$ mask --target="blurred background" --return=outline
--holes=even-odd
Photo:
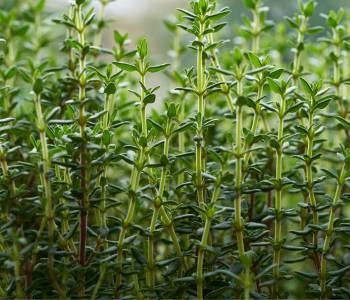
[[[149,41],[152,52],[152,56],[155,60],[164,61],[168,58],[167,54],[172,42],[172,36],[169,35],[163,23],[163,20],[176,13],[176,7],[186,8],[189,4],[190,0],[117,0],[112,2],[107,6],[106,15],[107,19],[113,20],[108,30],[105,31],[103,40],[106,47],[111,45],[112,41],[112,32],[115,28],[122,32],[128,32],[132,41],[134,41],[141,37],[147,37]],[[271,8],[269,17],[277,22],[283,20],[284,16],[292,16],[297,8],[297,0],[265,0],[264,3]],[[316,13],[313,22],[319,24],[324,24],[324,20],[318,19],[321,12],[325,13],[331,9],[337,10],[341,7],[350,8],[350,0],[319,0]],[[232,12],[229,20],[231,33],[233,33],[233,29],[241,20],[241,15],[247,13],[246,9],[243,7],[242,0],[221,0],[222,5],[229,6]],[[66,10],[71,0],[47,0],[48,10],[58,14]],[[92,3],[99,9],[99,0],[93,0]]]

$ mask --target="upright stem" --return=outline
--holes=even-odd
[[[41,146],[43,169],[41,176],[42,184],[44,188],[45,202],[45,219],[47,220],[48,230],[48,243],[49,247],[48,252],[48,269],[49,277],[52,283],[59,294],[61,298],[66,298],[65,291],[59,286],[54,270],[54,256],[52,251],[54,240],[55,225],[54,222],[54,213],[52,197],[52,191],[50,179],[50,175],[51,161],[49,155],[49,153],[46,136],[46,125],[42,110],[41,103],[41,99],[40,94],[35,94],[34,99],[37,121],[37,126],[39,131]]]
[[[7,67],[9,68],[13,66],[15,59],[16,53],[15,55],[14,46],[10,25],[5,32],[5,36],[7,43],[7,50],[5,58],[5,62]],[[7,91],[4,96],[4,105],[3,110],[4,108],[5,117],[7,117],[11,115],[12,98],[11,94]],[[4,86],[8,85],[10,88],[14,87],[14,78],[9,79],[9,83],[5,80],[4,82]]]
[[[280,269],[282,233],[282,181],[283,159],[283,144],[282,140],[284,133],[284,116],[286,108],[286,103],[285,96],[282,95],[280,101],[279,125],[278,128],[278,139],[279,147],[276,151],[277,158],[276,163],[276,173],[275,177],[277,186],[276,188],[275,209],[275,217],[274,236],[273,259],[274,266],[273,270],[273,274],[275,281],[273,288],[272,294],[272,298],[277,299],[279,296],[279,285]]]
[[[239,256],[244,255],[245,249],[244,250],[243,228],[241,216],[241,191],[242,169],[241,165],[242,135],[242,126],[243,121],[242,106],[238,106],[236,109],[236,122],[235,135],[236,139],[235,156],[236,157],[235,164],[235,181],[236,201],[234,202],[235,212],[235,220],[237,244],[238,248]],[[243,89],[241,80],[237,80],[237,92],[238,96],[242,95]]]
[[[307,190],[313,218],[313,224],[318,226],[319,221],[317,209],[317,204],[314,191],[313,182],[313,175],[312,168],[313,160],[312,162],[313,152],[313,146],[314,128],[313,130],[314,124],[314,113],[313,111],[314,97],[311,97],[311,102],[309,108],[309,119],[308,121],[309,125],[307,138],[307,159],[305,169],[305,173],[307,184]],[[315,229],[313,229],[313,244],[315,251],[315,255],[316,261],[315,259],[316,268],[319,268],[319,263],[317,251],[318,239],[318,231]]]
[[[220,86],[225,97],[227,105],[230,110],[231,113],[233,114],[235,110],[233,105],[233,101],[228,84],[226,83],[226,79],[224,75],[222,73],[218,73],[219,79],[222,83],[221,86]],[[212,63],[215,68],[221,68],[218,56],[217,57],[217,52],[214,48],[212,51],[211,49],[211,59]],[[210,43],[214,43],[213,34],[211,34],[209,35]]]
[[[301,56],[303,49],[298,46],[304,43],[306,26],[307,26],[308,18],[302,15],[301,18],[301,23],[300,27],[298,31],[297,42],[297,48],[294,56],[293,63],[292,78],[293,76],[293,83],[295,87],[298,87],[298,82],[300,75]]]
[[[97,180],[101,190],[101,199],[99,208],[100,220],[99,218],[100,228],[107,228],[106,213],[106,183],[101,182],[102,177],[106,178],[106,171],[107,171],[105,166],[103,166],[103,169],[101,174],[98,178],[98,180]],[[109,94],[106,94],[105,99],[104,105],[104,109],[105,113],[102,120],[102,133],[103,133],[109,130],[110,124],[110,115],[113,110],[113,108],[111,104],[113,95]],[[107,147],[103,145],[105,148],[107,152]]]
[[[197,121],[197,135],[195,140],[195,144],[196,168],[196,177],[197,197],[198,203],[200,208],[204,209],[204,183],[202,173],[204,172],[202,147],[204,142],[203,127],[204,113],[204,103],[205,81],[205,73],[204,68],[203,49],[202,42],[203,40],[202,35],[203,29],[203,25],[204,24],[200,23],[200,35],[198,36],[198,40],[200,43],[197,50],[197,91],[198,95],[197,102],[197,110],[198,114]]]
[[[122,222],[122,227],[119,236],[118,242],[117,263],[118,271],[116,277],[116,298],[119,298],[119,289],[121,285],[121,273],[123,262],[123,250],[124,242],[128,228],[134,219],[134,215],[136,206],[136,195],[139,184],[141,172],[146,158],[145,154],[145,150],[143,147],[139,152],[137,160],[132,170],[130,188],[129,194],[130,200],[127,214],[125,218]]]
[[[292,74],[293,84],[298,92],[300,74],[301,60],[302,56],[303,48],[299,46],[304,42],[305,36],[305,32],[308,22],[308,18],[301,14],[301,23],[298,31],[297,38],[297,45],[293,60],[293,65]],[[308,209],[306,208],[301,208],[300,217],[300,225],[302,231],[307,223]],[[303,125],[304,123],[303,118],[301,117],[299,112],[296,112],[299,123]],[[304,197],[304,202],[308,196],[311,204],[311,196],[309,188],[307,192],[308,195]],[[303,141],[307,144],[308,150],[310,144],[308,139]],[[306,166],[306,171],[305,177],[306,175],[306,179],[310,173]],[[311,153],[313,146],[311,144]],[[310,124],[310,117],[309,119],[309,126]],[[310,171],[312,168],[310,165]],[[314,218],[316,216],[313,214]],[[313,240],[315,237],[313,235]],[[312,177],[312,172],[311,175]]]
[[[258,129],[258,126],[261,113],[261,108],[259,102],[262,96],[263,92],[263,84],[259,84],[257,93],[256,98],[256,105],[250,131],[255,135]],[[245,141],[244,148],[244,152],[245,152],[243,160],[243,170],[246,171],[248,167],[251,154],[251,152],[247,152],[249,146]]]
[[[185,153],[185,145],[186,139],[185,134],[184,132],[180,132],[178,135],[178,150],[180,154],[183,153]],[[185,94],[181,99],[180,107],[179,116],[179,122],[181,123],[184,121],[185,117],[185,104],[184,100],[185,98]],[[183,183],[185,179],[185,175],[184,172],[181,172],[178,177],[178,182],[177,180],[178,185],[182,184]],[[180,167],[182,168],[183,166],[183,162],[181,161]]]
[[[326,294],[325,296],[326,291],[327,269],[327,261],[326,256],[330,249],[330,244],[331,240],[334,230],[334,223],[336,210],[336,206],[341,196],[342,191],[345,183],[346,171],[346,164],[344,161],[338,180],[337,185],[333,199],[329,217],[328,225],[325,234],[324,242],[322,250],[321,259],[320,277],[321,297],[322,299],[326,299]]]
[[[13,245],[13,253],[14,267],[14,271],[16,287],[16,299],[24,299],[25,295],[23,288],[22,276],[21,271],[20,251],[20,248],[17,242],[14,242]],[[17,239],[17,236],[14,238]]]
[[[241,212],[242,198],[241,192],[243,176],[242,171],[242,141],[243,113],[242,106],[236,106],[236,125],[235,136],[236,140],[235,153],[235,186],[236,198],[234,202],[234,210],[235,214],[234,219],[234,224],[236,236],[239,257],[241,258],[245,255],[244,236],[243,237],[244,226],[242,220]],[[237,78],[237,93],[238,97],[243,95],[243,91],[242,78]],[[244,280],[244,299],[249,299],[249,280]],[[245,266],[244,268],[245,276],[249,278],[249,274],[250,272],[249,267]]]
[[[257,54],[259,52],[260,46],[260,36],[261,32],[260,13],[260,5],[259,0],[258,0],[256,4],[256,8],[252,10],[253,18],[253,32],[252,47],[252,51]]]
[[[163,193],[164,193],[166,183],[167,171],[167,165],[162,168],[158,191],[155,199],[154,200],[154,208],[152,216],[151,223],[149,231],[147,256],[148,258],[148,271],[146,274],[146,280],[148,287],[153,289],[155,285],[155,277],[156,273],[155,273],[154,250],[154,233],[156,225],[157,220],[159,215],[159,210],[162,204]],[[168,158],[170,142],[170,120],[167,120],[165,131],[165,137],[164,142],[163,155]]]
[[[101,231],[97,242],[101,246],[103,250],[108,248],[108,241],[104,231],[108,230],[107,225],[106,200],[106,184],[107,186],[106,177],[106,172],[107,174],[106,166],[103,165],[101,173],[96,180],[96,184],[100,187],[100,202],[98,212],[98,223],[100,230],[104,232],[102,236]],[[113,103],[112,99],[113,95],[109,94],[105,95],[104,109],[105,113],[103,117],[101,126],[102,134],[109,129],[110,123],[110,114],[113,110]],[[92,299],[96,299],[98,291],[102,284],[104,280],[106,273],[106,265],[101,263],[100,268],[100,275],[97,284],[94,289]],[[101,142],[101,147],[105,147],[106,152],[108,147]],[[105,180],[102,180],[103,177]]]
[[[344,99],[343,91],[342,86],[345,84],[342,82],[342,78],[341,69],[341,63],[345,64],[347,61],[341,61],[342,55],[341,50],[342,46],[341,39],[336,29],[332,29],[333,31],[333,40],[335,41],[334,52],[335,56],[333,73],[333,83],[335,87],[335,97],[339,104],[338,108],[338,112],[340,116],[346,119],[348,114],[348,110],[347,103]],[[350,134],[349,129],[344,127],[346,138],[346,143],[349,144],[350,142]]]
[[[203,285],[204,283],[203,270],[205,254],[205,248],[207,247],[211,224],[213,215],[212,211],[207,210],[205,222],[201,242],[198,248],[197,265],[196,282],[197,280],[197,300],[203,300]],[[221,188],[220,189],[221,181],[221,174],[216,182],[212,196],[211,201],[211,205],[215,204],[217,199],[219,196]]]
[[[79,92],[78,96],[79,104],[79,118],[78,120],[81,140],[80,151],[80,194],[81,192],[80,201],[80,231],[79,254],[79,262],[81,267],[86,266],[86,254],[87,232],[88,222],[89,200],[89,193],[88,189],[89,179],[89,171],[87,167],[86,137],[86,126],[87,122],[85,110],[86,90],[86,54],[82,51],[79,56]],[[77,23],[78,41],[84,48],[86,44],[85,39],[85,26],[83,18],[82,5],[77,5]],[[79,296],[84,297],[85,293],[85,275],[83,271],[79,276]]]
[[[135,212],[137,196],[137,190],[139,186],[140,178],[143,168],[147,158],[147,148],[142,146],[138,153],[137,159],[133,167],[131,174],[131,180],[130,184],[129,193],[130,200],[126,217],[122,222],[122,225],[118,240],[117,259],[116,258],[118,270],[116,277],[116,298],[119,298],[121,282],[121,272],[123,265],[123,250],[124,242],[127,232],[128,228],[133,221]],[[144,137],[147,137],[148,130],[147,127],[146,110],[146,106],[144,102],[145,92],[141,86],[140,97],[140,102],[141,132]],[[144,69],[145,65],[143,59],[141,59],[141,76],[140,80],[144,87],[145,81]],[[134,282],[135,286],[138,286],[138,282]]]
[[[16,186],[14,181],[11,177],[5,153],[2,144],[0,144],[0,163],[3,175],[8,184],[9,196],[9,204],[6,208],[6,213],[5,218],[8,219],[9,217],[8,213],[9,209],[7,209],[16,203],[10,203],[15,200],[16,194]],[[16,295],[16,299],[23,299],[25,294],[23,288],[23,283],[21,277],[21,269],[20,252],[19,246],[17,242],[17,235],[13,243],[13,257],[15,264],[14,269],[15,273]],[[3,244],[2,238],[1,236],[0,245],[0,251],[5,252],[5,246],[1,245]]]

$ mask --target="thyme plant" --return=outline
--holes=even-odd
[[[350,294],[349,211],[349,141],[350,123],[348,119],[350,27],[349,13],[343,8],[320,13],[327,22],[318,24],[316,0],[298,1],[298,10],[294,15],[270,21],[269,16],[275,7],[267,7],[262,0],[244,0],[242,24],[230,19],[230,9],[217,0],[192,0],[164,22],[168,29],[170,54],[167,63],[156,61],[145,38],[130,40],[129,34],[116,29],[105,13],[112,1],[100,0],[97,16],[93,0],[74,0],[66,10],[55,15],[46,8],[46,0],[5,0],[0,3],[0,190],[0,297],[7,299],[100,299],[104,298],[131,299],[348,299]],[[152,73],[163,73],[169,82],[152,78]],[[112,42],[111,50],[104,46],[106,38]]]

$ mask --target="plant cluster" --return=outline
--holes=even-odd
[[[323,14],[325,21],[321,26],[311,26],[316,5],[314,0],[298,1],[300,11],[276,24],[268,19],[269,8],[260,0],[244,0],[247,11],[233,41],[225,20],[231,10],[220,6],[217,0],[193,0],[186,9],[179,9],[175,18],[166,20],[165,24],[173,38],[170,64],[153,63],[146,39],[139,39],[134,50],[127,34],[114,30],[112,49],[102,48],[102,31],[109,23],[103,13],[111,1],[100,0],[101,9],[97,17],[89,0],[74,0],[65,15],[55,19],[45,11],[45,0],[4,0],[0,6],[0,192],[0,297],[12,299],[53,298],[194,299],[282,299],[289,298],[348,299],[350,295],[350,213],[349,209],[350,123],[348,119],[350,91],[350,19],[342,9]],[[155,85],[149,75],[160,72],[167,74],[171,87]],[[158,89],[169,90],[160,100]]]

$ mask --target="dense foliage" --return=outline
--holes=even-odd
[[[126,34],[114,30],[114,48],[106,49],[101,46],[103,29],[111,23],[103,17],[110,0],[99,0],[102,8],[97,17],[89,0],[75,0],[65,15],[53,20],[45,11],[45,0],[27,1],[3,1],[0,12],[0,52],[0,164],[0,297],[5,298],[52,298],[221,299],[350,298],[350,212],[349,208],[350,122],[348,118],[350,91],[350,20],[342,9],[323,14],[324,23],[317,26],[310,25],[316,4],[313,0],[299,2],[299,13],[276,24],[268,20],[269,9],[259,0],[243,0],[247,10],[239,30],[233,34],[224,21],[230,11],[215,0],[195,0],[164,23],[173,37],[170,64],[153,63],[146,39],[139,39],[134,51]],[[171,87],[155,85],[152,73],[162,72],[168,76]],[[159,87],[166,96],[160,99]],[[192,65],[184,67],[184,61],[190,61]]]

